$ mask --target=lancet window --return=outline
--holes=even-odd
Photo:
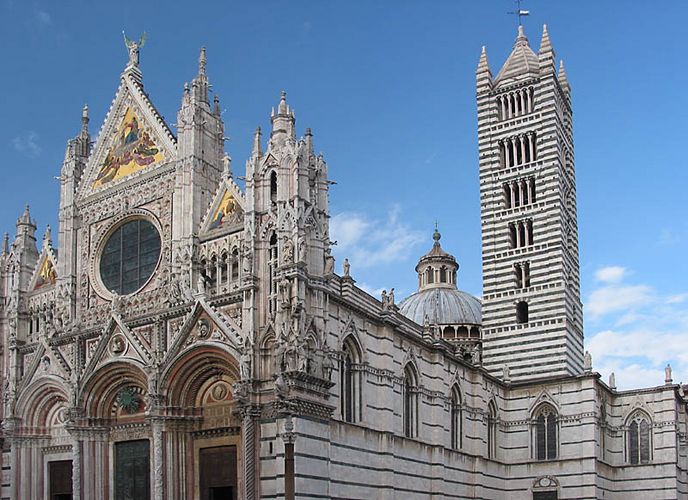
[[[627,447],[626,451],[628,464],[642,464],[649,463],[650,459],[651,445],[650,420],[644,412],[636,411],[627,422],[627,437],[626,441]]]
[[[533,429],[534,455],[537,460],[551,460],[556,459],[558,446],[558,431],[557,427],[558,423],[558,416],[555,410],[549,405],[544,405],[533,415]]]
[[[418,428],[418,403],[417,399],[418,379],[414,369],[410,364],[404,369],[404,375],[402,392],[403,402],[403,421],[404,435],[407,437],[416,437]]]
[[[455,386],[452,390],[451,394],[450,423],[451,447],[455,449],[460,449],[462,446],[462,404],[461,395],[459,389]]]
[[[357,365],[361,363],[361,353],[355,341],[350,337],[343,342],[342,354],[340,364],[340,403],[342,419],[347,422],[357,422],[360,418],[360,373],[357,369]]]

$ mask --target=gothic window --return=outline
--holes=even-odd
[[[488,405],[487,426],[487,452],[488,458],[496,458],[496,429],[497,413],[495,403],[491,401]]]
[[[462,411],[461,406],[462,404],[460,391],[457,386],[454,386],[451,393],[450,425],[451,443],[451,447],[454,449],[460,449],[462,446]]]
[[[275,314],[277,309],[277,282],[276,275],[278,262],[277,257],[278,254],[277,249],[277,237],[275,233],[272,233],[269,241],[268,258],[269,284],[269,310],[271,314]]]
[[[537,460],[554,460],[557,456],[557,413],[550,405],[543,405],[534,415],[534,455]]]
[[[357,370],[357,366],[361,361],[361,354],[355,341],[350,336],[343,342],[342,356],[340,364],[340,405],[343,420],[347,422],[356,422],[360,417],[360,375]]]
[[[650,459],[651,442],[650,429],[650,421],[646,414],[640,411],[636,411],[627,423],[627,459],[630,464],[642,464],[649,463]]]
[[[417,402],[418,380],[415,371],[411,365],[407,365],[404,371],[404,375],[402,392],[403,402],[403,421],[404,435],[407,437],[417,437],[418,423],[418,406]]]
[[[273,170],[270,175],[270,200],[272,204],[276,204],[277,200],[277,187],[278,183],[277,178],[277,173]]]
[[[524,301],[517,302],[516,311],[516,317],[517,323],[521,324],[528,323],[529,319],[528,303]]]
[[[216,255],[212,255],[210,262],[209,271],[208,275],[209,283],[214,287],[217,283],[217,273],[218,261]]]
[[[239,258],[238,251],[236,248],[232,251],[230,263],[231,268],[230,279],[234,281],[238,280],[239,276]]]
[[[228,256],[226,252],[223,252],[220,258],[219,271],[220,281],[221,285],[227,283],[228,279],[228,268],[229,264],[228,260]]]
[[[152,223],[143,219],[134,219],[122,224],[113,231],[108,238],[101,252],[99,266],[101,280],[106,289],[114,293],[121,295],[131,294],[143,286],[153,274],[159,260],[161,248],[161,240],[160,235]]]

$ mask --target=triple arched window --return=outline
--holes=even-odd
[[[360,420],[361,416],[361,412],[360,373],[357,368],[361,361],[361,354],[357,344],[350,335],[343,343],[342,352],[340,363],[340,403],[342,419],[347,422],[355,422]]]
[[[534,457],[538,460],[552,460],[557,458],[558,444],[558,415],[555,409],[549,405],[541,405],[533,415]]]
[[[649,463],[651,458],[651,435],[650,431],[651,427],[649,418],[643,411],[635,411],[631,416],[627,422],[626,454],[628,463],[633,464],[642,464]]]
[[[413,438],[418,436],[418,403],[417,399],[418,389],[418,377],[413,366],[410,364],[405,367],[404,371],[402,392],[403,408],[403,422],[404,436]]]

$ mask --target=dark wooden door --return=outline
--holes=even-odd
[[[63,461],[52,461],[48,463],[49,475],[49,496],[50,500],[72,500],[72,460],[65,460]]]
[[[237,459],[235,446],[222,446],[216,447],[199,449],[200,500],[237,500]]]
[[[557,491],[546,491],[542,492],[534,492],[533,495],[533,500],[556,500],[558,499],[558,495]]]
[[[149,441],[145,440],[115,443],[115,453],[114,494],[115,500],[150,500],[150,478],[149,455]]]

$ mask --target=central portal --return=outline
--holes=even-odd
[[[114,479],[114,496],[115,500],[150,500],[150,493],[149,440],[140,440],[136,441],[121,442],[115,444]]]
[[[236,446],[217,446],[219,447],[201,448],[199,452],[200,492],[200,500],[237,500],[237,457]]]

